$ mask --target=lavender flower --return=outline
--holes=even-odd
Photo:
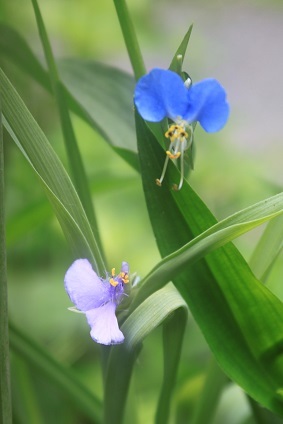
[[[129,268],[127,262],[122,262],[121,272],[116,276],[114,267],[110,277],[106,279],[99,278],[92,268],[90,262],[86,259],[77,259],[71,266],[66,273],[64,281],[66,290],[71,300],[79,311],[85,313],[88,323],[91,328],[90,334],[93,340],[100,344],[109,345],[122,343],[124,340],[124,334],[120,331],[115,313],[117,307],[121,301],[124,293],[124,285],[130,281],[128,276]]]

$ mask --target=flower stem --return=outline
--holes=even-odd
[[[0,204],[1,208],[0,213],[0,424],[12,424],[12,418],[11,396],[10,387],[10,373],[9,350],[8,318],[8,306],[6,257],[5,232],[4,200],[4,151],[3,144],[2,121],[2,114],[0,114]]]
[[[39,33],[48,67],[50,80],[53,93],[58,109],[63,136],[69,162],[73,181],[93,231],[97,244],[97,250],[93,252],[97,263],[99,274],[104,275],[105,269],[102,245],[99,234],[97,222],[92,203],[91,193],[85,169],[75,134],[65,96],[65,90],[61,82],[57,67],[42,16],[38,5],[37,0],[31,0],[33,6]]]
[[[199,424],[203,423],[208,422],[212,419],[216,410],[220,397],[222,391],[224,387],[228,380],[226,376],[220,369],[214,358],[211,358],[206,377],[203,389],[197,404],[195,408],[191,423],[194,424]]]
[[[125,0],[113,0],[122,31],[124,39],[129,56],[134,73],[136,80],[137,80],[146,73],[145,67],[140,48],[138,42],[135,30]]]

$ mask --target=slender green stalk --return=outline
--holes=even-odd
[[[10,380],[9,344],[8,323],[8,300],[7,281],[6,258],[5,231],[4,200],[4,157],[2,123],[2,114],[0,114],[0,209],[0,286],[0,424],[8,424],[12,423],[12,410],[11,403]]]
[[[228,379],[219,367],[214,358],[212,358],[210,363],[204,384],[204,387],[201,394],[195,409],[191,423],[194,424],[199,424],[208,423],[212,421],[215,412],[220,398],[221,393]]]
[[[128,10],[127,5],[125,0],[113,0],[116,10],[119,21],[128,53],[134,73],[136,80],[146,73],[145,67],[141,52],[133,24]]]
[[[102,246],[99,234],[91,198],[91,194],[85,170],[76,138],[65,97],[64,88],[61,83],[52,51],[51,47],[38,4],[36,0],[32,0],[33,7],[44,52],[49,71],[49,75],[53,93],[57,104],[59,113],[62,130],[66,149],[71,170],[73,181],[90,223],[98,245],[102,255]],[[105,270],[105,266],[102,266],[100,272],[102,276]]]

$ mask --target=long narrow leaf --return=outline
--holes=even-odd
[[[102,410],[102,406],[99,400],[92,394],[88,390],[72,372],[71,370],[65,368],[54,359],[44,350],[26,335],[14,326],[15,325],[10,324],[10,341],[12,350],[23,358],[31,367],[35,368],[41,373],[57,387],[63,391],[81,411],[91,418],[93,423],[99,424],[101,422]]]
[[[49,73],[52,89],[57,105],[66,149],[74,183],[86,213],[91,225],[101,252],[102,252],[102,248],[96,219],[92,203],[91,194],[85,170],[77,142],[65,96],[65,92],[61,84],[52,50],[38,4],[36,0],[32,0],[34,10],[39,32],[45,55],[46,61],[48,65]]]
[[[252,269],[255,273],[262,281],[266,282],[270,271],[276,259],[281,251],[283,247],[283,217],[278,217],[277,219],[273,220],[268,224],[257,245],[249,262]]]
[[[39,177],[42,182],[59,221],[74,253],[78,257],[85,257],[90,259],[98,272],[104,267],[97,244],[95,240],[89,223],[83,208],[75,190],[63,166],[44,135],[25,106],[20,98],[2,71],[0,71],[0,92],[2,100],[4,120],[4,124],[9,133]]]
[[[137,355],[140,349],[143,339],[165,320],[174,313],[178,315],[180,326],[176,333],[177,346],[181,342],[183,335],[183,331],[187,316],[187,308],[185,303],[180,295],[172,285],[168,285],[148,298],[126,319],[121,328],[125,335],[125,341],[123,345],[112,347],[109,355],[107,373],[105,383],[105,424],[112,423],[118,424],[123,422],[123,415],[133,366]],[[167,386],[170,382],[166,380],[166,384],[163,385],[162,396],[162,400],[169,399],[172,394],[173,385],[170,391]],[[176,364],[173,358],[172,368],[169,367],[170,373],[170,377],[175,375],[175,370]],[[168,405],[164,406],[162,402],[159,410],[160,416],[163,416],[164,410],[168,411]],[[165,373],[164,378],[168,376]],[[115,392],[115,397],[112,396]],[[179,351],[177,350],[177,356]]]
[[[282,371],[280,366],[283,314],[283,307],[281,302],[256,280],[246,263],[233,245],[227,245],[207,255],[205,259],[183,268],[183,272],[173,276],[173,281],[184,297],[201,329],[217,360],[225,372],[257,400],[272,410],[283,415],[283,404],[279,388],[283,386]],[[165,256],[175,251],[217,222],[208,209],[190,187],[186,183],[180,192],[175,192],[170,189],[171,183],[179,180],[178,171],[170,162],[169,171],[162,187],[156,187],[154,181],[161,171],[164,154],[154,136],[141,119],[137,115],[137,132],[144,189],[149,212],[153,228],[161,254]],[[173,260],[167,269],[168,273],[173,265]]]
[[[8,299],[7,276],[6,247],[5,224],[4,201],[4,150],[3,139],[2,116],[2,112],[0,107],[0,422],[9,424],[12,423],[12,412],[10,386],[10,371],[9,348],[8,316]]]
[[[75,59],[63,59],[58,62],[59,76],[65,87],[64,94],[67,99],[70,108],[103,136],[113,149],[125,160],[137,170],[139,166],[136,151],[136,140],[134,122],[132,96],[134,88],[134,79],[131,75],[106,65],[91,61],[86,61]],[[10,60],[45,88],[51,92],[51,86],[48,75],[23,38],[13,29],[0,22],[0,54]]]

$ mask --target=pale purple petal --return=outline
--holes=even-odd
[[[120,331],[115,313],[116,308],[116,304],[112,302],[109,302],[104,305],[98,308],[90,310],[86,312],[87,321],[91,328],[90,334],[93,340],[98,343],[106,345],[119,344],[124,341],[124,334]]]
[[[92,269],[90,262],[86,259],[77,259],[71,266],[66,273],[64,281],[66,290],[71,300],[79,310],[84,311],[84,312],[98,307],[106,303],[109,299],[109,284],[103,282]]]
[[[121,272],[124,272],[128,274],[129,272],[129,266],[127,262],[123,261],[121,267]]]

